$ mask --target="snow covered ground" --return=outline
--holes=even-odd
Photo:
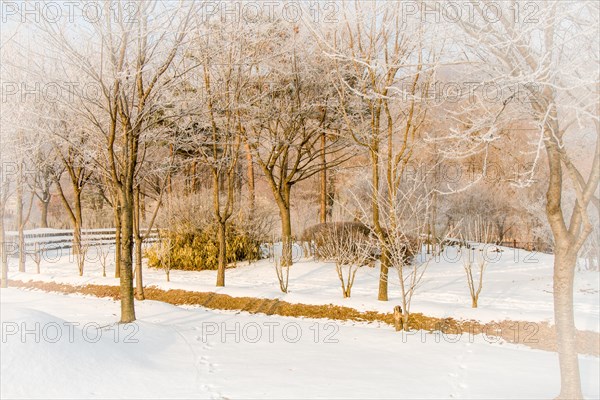
[[[137,323],[130,325],[117,325],[120,304],[108,299],[11,289],[1,290],[2,347],[1,352],[1,397],[78,398],[82,397],[195,398],[547,398],[558,395],[560,380],[556,353],[505,343],[501,339],[463,333],[460,337],[415,331],[405,335],[395,332],[389,325],[291,318],[206,309],[201,307],[179,307],[148,300],[136,303]],[[412,311],[428,315],[489,321],[496,320],[553,321],[552,294],[552,256],[504,248],[487,269],[478,309],[472,309],[463,266],[454,248],[430,265],[414,298]],[[248,266],[246,262],[227,270],[225,288],[215,288],[216,271],[171,271],[171,282],[167,282],[163,271],[144,267],[145,285],[199,291],[213,291],[230,295],[278,298],[293,303],[342,305],[362,310],[389,312],[399,301],[397,275],[391,272],[390,302],[377,302],[378,268],[363,268],[358,272],[351,298],[344,300],[333,264],[302,259],[296,262],[290,271],[290,294],[280,293],[272,264],[268,259]],[[83,277],[79,277],[73,258],[66,250],[49,252],[41,265],[41,274],[36,274],[34,261],[27,259],[28,273],[16,272],[16,258],[10,258],[10,279],[52,281],[63,283],[118,285],[111,262],[105,278],[94,250],[90,252]],[[574,289],[577,328],[599,332],[599,273],[578,270]],[[600,398],[600,358],[580,355],[583,390],[587,398]]]
[[[178,307],[154,301],[144,301],[137,304],[138,323],[116,326],[118,304],[112,300],[14,289],[1,290],[2,341],[1,346],[1,398],[98,398],[117,397],[140,398],[549,398],[558,395],[559,381],[557,353],[534,350],[518,345],[491,343],[478,336],[445,337],[419,332],[404,337],[388,326],[291,318]],[[598,357],[580,356],[584,395],[589,398],[600,397]]]
[[[507,319],[537,322],[544,321],[553,323],[552,270],[553,255],[532,253],[520,249],[502,248],[503,252],[489,252],[489,263],[484,276],[484,282],[477,309],[472,308],[463,264],[455,248],[447,248],[440,258],[431,262],[413,299],[412,311],[435,317],[451,317],[489,322]],[[380,269],[365,267],[358,271],[351,298],[343,299],[339,281],[333,264],[301,259],[295,263],[290,272],[289,294],[281,294],[272,263],[267,259],[251,265],[244,262],[226,271],[226,288],[215,288],[216,271],[171,271],[171,282],[167,282],[164,271],[145,267],[143,273],[145,284],[167,289],[180,289],[204,292],[212,291],[231,295],[281,299],[291,303],[344,305],[363,311],[371,310],[389,313],[400,300],[399,280],[395,271],[390,272],[389,302],[378,302],[376,296]],[[35,274],[35,264],[28,259],[28,273],[16,273],[16,259],[11,259],[10,279],[54,281],[71,284],[91,284],[118,285],[118,279],[114,279],[114,263],[107,268],[107,278],[102,278],[102,270],[94,249],[90,250],[83,277],[79,277],[73,257],[68,254],[68,248],[59,253],[51,251],[41,265],[41,275]],[[600,273],[592,271],[578,271],[576,275],[574,303],[577,329],[600,332]],[[301,254],[298,248],[296,254]]]

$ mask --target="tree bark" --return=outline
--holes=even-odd
[[[291,266],[293,264],[292,249],[292,236],[291,219],[291,215],[289,207],[284,207],[280,212],[282,227],[282,266],[287,267]]]
[[[121,203],[121,248],[120,279],[121,323],[127,323],[132,322],[136,319],[134,307],[134,296],[132,270],[133,236],[133,195],[132,188],[125,185],[122,189],[120,204]]]
[[[0,286],[3,288],[8,288],[8,263],[5,230],[4,222],[5,206],[4,201],[1,205],[0,214],[0,247],[1,256],[0,254],[1,262],[1,282]]]
[[[121,250],[121,224],[120,207],[117,202],[114,208],[115,233],[115,278],[120,278]]]
[[[577,252],[561,246],[556,249],[554,264],[554,279],[553,288],[555,323],[557,336],[559,362],[561,373],[561,390],[559,398],[566,399],[582,399],[579,363],[576,342],[576,331],[573,304],[573,290],[574,274],[577,258]]]
[[[74,204],[75,218],[73,222],[74,227],[73,240],[73,254],[80,254],[81,250],[82,230],[82,217],[81,196],[81,192],[77,191],[74,195]]]
[[[249,144],[245,140],[244,145],[246,156],[247,179],[248,181],[248,201],[249,203],[248,218],[251,222],[254,218],[256,202],[255,187],[255,180],[254,165],[252,153]]]
[[[379,241],[381,250],[380,271],[378,294],[378,301],[388,301],[388,282],[389,260],[387,252],[387,247],[384,233],[381,227],[380,220],[379,197],[379,163],[378,144],[376,143],[371,151],[372,171],[372,183],[373,187],[372,192],[372,209],[373,222]]]
[[[218,262],[217,281],[216,286],[221,287],[225,286],[225,271],[227,262],[226,235],[226,222],[218,222],[218,243],[219,247]]]
[[[139,188],[136,188],[134,194],[134,221],[133,226],[134,230],[135,262],[135,278],[136,284],[135,295],[137,300],[144,300],[144,293],[142,271],[142,239],[140,229],[140,209],[141,205],[140,198],[140,192]]]
[[[378,301],[388,301],[388,286],[389,264],[389,256],[388,252],[387,247],[383,247],[380,262],[380,277],[379,282]]]
[[[23,186],[22,165],[19,165],[19,175],[17,185],[17,220],[18,236],[19,260],[18,264],[19,272],[25,272],[25,248],[24,231],[23,198]]]
[[[579,371],[579,363],[576,345],[576,329],[574,321],[573,298],[573,286],[577,257],[582,244],[589,234],[591,227],[582,227],[581,215],[587,211],[576,202],[569,227],[567,227],[562,209],[563,177],[562,162],[560,154],[560,144],[561,136],[557,137],[555,133],[560,131],[557,123],[558,119],[555,106],[550,111],[549,126],[545,126],[545,146],[548,159],[549,176],[547,194],[546,214],[552,231],[555,243],[555,250],[553,284],[554,312],[561,377],[561,391],[558,398],[571,399],[582,399],[581,383]],[[590,177],[589,185],[595,190],[599,181]]]
[[[142,268],[142,242],[141,238],[136,237],[135,242],[135,274],[136,286],[135,295],[137,300],[144,300],[145,298],[143,285]]]
[[[40,227],[43,228],[48,228],[48,212],[50,200],[50,195],[48,194],[49,195],[42,200],[40,200],[40,214],[41,212],[40,221]]]
[[[327,205],[328,201],[327,178],[326,149],[326,135],[324,131],[321,135],[321,155],[320,153],[322,168],[320,172],[320,223],[327,223]]]

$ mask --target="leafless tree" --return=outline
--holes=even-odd
[[[599,88],[598,74],[589,72],[599,70],[598,41],[600,36],[598,24],[599,10],[596,2],[536,2],[536,18],[516,18],[510,7],[516,4],[509,2],[495,5],[502,8],[497,21],[486,20],[482,4],[474,5],[475,18],[460,24],[467,37],[464,41],[467,57],[476,62],[478,71],[484,70],[496,87],[504,89],[514,88],[498,99],[497,106],[503,113],[515,108],[522,115],[530,116],[533,126],[539,133],[534,145],[534,159],[531,169],[521,176],[517,183],[526,186],[540,167],[541,155],[544,151],[548,176],[546,213],[554,239],[554,305],[561,375],[561,390],[559,398],[582,398],[576,342],[573,303],[573,283],[578,254],[593,228],[589,215],[592,207],[598,208],[597,190],[600,177],[600,151],[598,109]],[[570,151],[570,143],[587,132],[591,133],[592,141],[588,147],[589,157]],[[563,198],[569,186],[574,189],[576,200],[567,212]],[[582,160],[592,160],[588,165],[581,165]],[[489,143],[492,137],[481,138]],[[521,93],[515,96],[515,87]]]
[[[255,99],[247,117],[249,121],[244,128],[245,139],[249,146],[254,160],[262,172],[279,210],[282,240],[284,244],[281,263],[284,267],[292,264],[292,247],[291,192],[294,185],[317,174],[322,170],[321,155],[323,151],[330,156],[329,166],[336,166],[348,158],[342,139],[338,136],[333,140],[328,141],[324,150],[319,151],[322,130],[328,130],[332,122],[330,115],[332,108],[327,99],[327,84],[317,76],[327,73],[323,70],[324,65],[319,63],[320,57],[308,35],[296,26],[286,26],[280,20],[273,23],[272,30],[279,35],[281,40],[273,41],[271,37],[262,42],[261,54],[265,54],[267,50],[279,55],[263,59],[261,63],[265,66],[254,73],[252,87],[249,91]]]
[[[248,87],[252,64],[247,61],[253,52],[252,39],[243,21],[227,24],[212,21],[205,23],[196,23],[192,50],[189,53],[189,62],[201,71],[195,80],[193,74],[187,84],[194,88],[193,103],[200,104],[187,112],[198,116],[189,118],[189,150],[197,155],[200,162],[209,169],[211,176],[213,213],[218,235],[218,265],[216,286],[225,286],[225,271],[227,264],[227,230],[236,202],[235,184],[237,180],[239,154],[243,135],[242,110],[248,107],[245,92]],[[254,208],[253,201],[250,207]]]
[[[274,267],[280,288],[283,293],[288,293],[290,265],[283,265],[282,261],[282,257],[276,256],[273,259],[274,263]],[[284,247],[288,244],[284,242],[287,240],[284,237],[282,240],[282,247]]]
[[[19,259],[18,263],[20,272],[25,272],[26,268],[26,247],[24,230],[30,218],[33,204],[34,195],[32,191],[27,201],[26,197],[27,179],[29,174],[28,170],[30,166],[27,162],[28,143],[24,137],[24,133],[22,131],[17,134],[18,147],[17,145],[18,157],[16,167],[17,168],[16,185],[16,194],[18,242],[18,251]]]
[[[107,246],[100,243],[100,244],[96,245],[96,252],[98,256],[100,263],[102,267],[103,277],[106,277],[106,269],[108,265],[109,259],[110,254],[112,253],[112,249],[111,246]]]
[[[85,150],[89,142],[86,131],[75,135],[71,129],[78,129],[69,124],[64,120],[55,127],[55,138],[53,138],[54,154],[62,162],[62,168],[53,175],[55,185],[64,209],[70,219],[73,229],[73,242],[72,251],[74,255],[78,255],[81,250],[82,242],[83,212],[82,201],[82,193],[89,182],[93,172],[92,166]],[[63,183],[62,178],[66,171],[66,176],[67,184]],[[70,195],[65,188],[70,188]],[[80,275],[82,272],[82,268],[80,268]]]
[[[426,40],[424,25],[408,26],[397,3],[393,2],[358,2],[342,3],[343,18],[341,24],[332,32],[316,33],[323,52],[335,62],[335,84],[343,129],[360,146],[368,152],[370,161],[372,185],[371,204],[372,224],[380,241],[382,253],[378,300],[387,301],[389,257],[384,230],[382,226],[381,213],[390,213],[381,209],[383,203],[391,204],[407,165],[411,158],[428,110],[427,91],[433,77],[433,73],[440,45],[430,46],[427,53],[423,51]]]
[[[121,228],[120,292],[121,304],[121,323],[135,320],[133,284],[133,252],[135,179],[143,160],[144,142],[147,133],[168,116],[156,117],[166,109],[161,107],[166,86],[178,84],[171,67],[179,56],[187,33],[193,3],[181,2],[176,4],[151,1],[139,3],[132,18],[125,18],[128,5],[124,0],[105,5],[104,11],[107,17],[91,22],[87,29],[81,24],[72,24],[67,27],[49,23],[42,25],[48,45],[47,53],[51,53],[63,63],[63,70],[73,70],[81,83],[91,83],[98,89],[99,95],[94,97],[81,91],[73,90],[76,101],[69,103],[70,111],[82,116],[103,151],[92,159],[99,171],[107,176],[111,189],[115,191]],[[119,15],[115,20],[111,15]]]
[[[7,207],[7,204],[12,194],[14,185],[11,185],[11,177],[16,171],[10,169],[11,164],[7,162],[7,157],[3,156],[0,175],[0,229],[1,271],[2,277],[1,286],[4,288],[8,287],[8,243],[6,242],[5,225],[5,215]],[[4,147],[7,142],[3,137],[3,150],[9,146]]]
[[[484,273],[488,263],[489,258],[487,245],[491,241],[492,233],[492,227],[490,223],[486,223],[481,217],[474,222],[466,224],[466,233],[462,237],[462,241],[468,245],[460,249],[463,266],[465,271],[470,294],[472,302],[472,308],[477,308],[478,304],[479,296],[483,287],[483,281]],[[477,268],[477,278],[474,278],[473,271],[475,265]],[[471,245],[467,240],[476,240],[478,243]]]
[[[373,244],[369,236],[352,224],[341,224],[331,223],[317,233],[318,253],[321,258],[335,262],[336,271],[341,284],[343,297],[347,298],[351,296],[351,291],[358,269],[366,265],[371,261],[374,248]]]
[[[40,275],[40,264],[44,257],[45,246],[42,243],[38,242],[34,242],[34,247],[30,254],[33,261],[35,262],[36,266],[36,273]]]

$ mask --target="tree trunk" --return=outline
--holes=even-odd
[[[389,256],[388,251],[385,246],[380,243],[380,246],[384,246],[382,248],[382,252],[380,262],[380,277],[379,282],[378,301],[388,301],[388,284],[389,262]]]
[[[561,247],[556,248],[554,264],[554,281],[553,288],[555,323],[557,335],[559,362],[561,373],[561,392],[558,398],[569,399],[582,399],[579,363],[576,342],[576,333],[573,304],[573,288],[574,274],[577,258],[577,252],[569,251],[567,247]]]
[[[216,286],[221,287],[225,286],[225,270],[227,262],[226,243],[226,222],[218,222],[218,243],[219,249],[218,260],[218,264],[217,279]]]
[[[7,251],[5,231],[4,220],[5,206],[3,203],[0,212],[0,247],[1,256],[1,288],[8,288],[8,264]]]
[[[290,209],[289,205],[281,204],[279,208],[280,208],[280,214],[282,227],[281,231],[282,235],[282,252],[281,265],[284,267],[288,267],[293,264],[292,253],[292,239],[291,216]]]
[[[119,278],[120,276],[121,247],[121,222],[120,209],[117,204],[114,208],[115,232],[115,278]]]
[[[135,320],[134,299],[132,272],[133,234],[133,193],[132,188],[124,187],[121,194],[121,246],[120,279],[121,323],[128,323]]]
[[[136,235],[135,242],[135,272],[136,288],[135,292],[137,300],[144,300],[145,298],[143,285],[142,268],[142,240]]]
[[[402,310],[400,306],[396,306],[394,307],[394,311],[393,313],[395,330],[397,331],[401,331],[402,329]]]
[[[343,297],[346,298],[350,298],[351,296],[351,287],[348,285],[344,288],[343,293]]]
[[[40,203],[40,211],[41,215],[40,220],[40,227],[43,228],[48,228],[48,212],[50,199],[50,195],[47,196],[49,197],[46,197],[38,203]]]
[[[327,205],[328,201],[327,178],[326,149],[326,134],[323,132],[321,136],[321,152],[320,156],[322,165],[322,168],[320,172],[320,223],[327,223]]]
[[[74,230],[73,235],[73,254],[80,254],[81,249],[82,221],[81,192],[75,190],[74,195],[74,208],[75,218],[73,222],[73,226]]]
[[[476,297],[472,297],[472,308],[477,308],[478,306],[478,298]]]
[[[20,165],[19,170],[19,180],[17,184],[17,217],[18,239],[19,259],[18,263],[19,267],[19,272],[25,272],[25,247],[24,232],[24,228],[23,201],[23,185],[22,168]]]
[[[389,259],[386,248],[387,248],[383,232],[380,223],[379,196],[379,182],[380,178],[379,173],[379,157],[377,144],[376,143],[371,151],[372,173],[372,208],[373,224],[379,240],[381,250],[380,271],[378,298],[379,301],[388,301],[388,281]]]
[[[336,194],[336,179],[334,171],[329,171],[328,176],[327,199],[326,211],[327,219],[331,219],[333,214],[333,208],[335,200]]]
[[[245,141],[246,162],[248,186],[248,199],[249,203],[248,216],[248,220],[251,221],[254,219],[255,209],[255,182],[254,165],[252,153],[249,144]]]
[[[135,295],[137,300],[144,300],[144,294],[142,272],[142,239],[140,229],[141,204],[140,199],[140,191],[139,187],[134,190],[134,205],[133,209],[134,215],[133,227],[134,232],[135,260],[135,278],[136,284]]]

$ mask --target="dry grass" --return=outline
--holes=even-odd
[[[211,292],[196,292],[177,289],[165,290],[154,287],[146,287],[145,292],[146,299],[160,301],[176,305],[197,305],[212,309],[245,311],[251,313],[259,313],[291,317],[324,318],[343,321],[377,322],[394,325],[393,313],[381,313],[373,311],[361,312],[353,308],[331,305],[318,305],[294,304],[276,299],[265,299],[250,297],[237,297]],[[411,329],[421,329],[432,332],[440,331],[450,335],[460,333],[479,334],[483,333],[489,337],[499,337],[510,343],[520,343],[532,348],[552,351],[556,351],[556,333],[554,327],[545,322],[537,323],[506,320],[498,322],[482,323],[472,320],[457,320],[450,318],[441,318],[429,317],[419,313],[413,313],[409,321]],[[49,292],[74,293],[99,297],[107,297],[119,300],[119,286],[95,285],[75,286],[50,282],[10,280],[8,286],[13,287],[36,289]],[[589,331],[577,331],[578,353],[600,356],[600,334]]]

